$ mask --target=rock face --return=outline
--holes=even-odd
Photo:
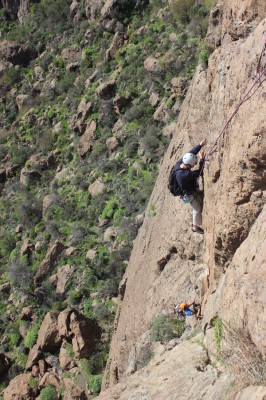
[[[60,346],[60,342],[57,323],[58,323],[58,313],[52,313],[48,312],[45,317],[39,331],[38,336],[36,347],[41,349],[45,351],[50,351],[56,349]]]
[[[36,389],[31,388],[29,383],[31,378],[31,374],[22,374],[17,376],[10,382],[8,387],[4,390],[3,395],[3,399],[6,400],[16,399],[25,400],[32,400],[36,398]]]
[[[13,41],[6,40],[2,40],[1,42],[0,40],[0,58],[4,60],[8,61],[15,65],[21,65],[26,66],[33,57],[34,56],[34,52],[25,46]]]
[[[164,158],[150,202],[156,211],[154,218],[147,213],[134,244],[132,255],[124,277],[126,284],[125,292],[118,311],[105,380],[104,389],[118,383],[116,387],[103,393],[101,399],[126,399],[134,395],[145,399],[175,398],[176,388],[171,387],[171,381],[177,383],[178,377],[155,383],[153,370],[143,370],[129,378],[125,378],[130,362],[129,356],[135,344],[149,328],[152,320],[161,312],[170,313],[172,305],[178,301],[189,300],[203,301],[203,325],[205,334],[212,329],[213,320],[217,315],[231,327],[237,313],[257,348],[265,357],[265,305],[261,294],[265,292],[265,263],[262,250],[265,239],[265,171],[262,166],[265,161],[265,144],[262,139],[265,134],[265,85],[261,85],[240,109],[206,166],[204,181],[204,204],[203,223],[205,230],[204,240],[191,232],[191,208],[172,196],[166,188],[169,171],[178,158],[207,136],[208,141],[207,152],[214,143],[227,119],[231,116],[239,101],[253,81],[253,73],[261,50],[260,45],[266,24],[266,3],[260,0],[256,2],[245,0],[241,2],[225,0],[218,18],[219,28],[215,33],[219,38],[213,39],[217,47],[209,58],[208,69],[199,66],[184,100],[172,141]],[[201,382],[193,388],[193,383],[189,384],[183,398],[219,398],[228,390],[221,382],[210,389],[203,388],[210,370],[209,366],[202,369]],[[186,364],[187,353],[183,351],[182,364],[178,367],[167,366],[168,375],[174,368],[181,373]],[[149,60],[144,67],[152,73],[156,65],[154,60]],[[167,395],[160,393],[161,389],[169,385]],[[187,378],[192,372],[192,368],[186,373]]]
[[[36,284],[40,283],[52,270],[57,259],[64,249],[65,248],[63,244],[57,241],[50,249],[47,253],[46,256],[40,265],[38,269],[34,279],[35,283]]]
[[[230,385],[230,379],[220,379],[217,370],[209,365],[208,357],[204,349],[198,345],[187,341],[180,346],[176,346],[173,350],[168,352],[161,349],[154,356],[149,365],[127,378],[127,384],[120,383],[107,392],[103,392],[96,400],[114,400],[116,399],[125,400],[133,398],[138,399],[156,400],[169,399],[198,399],[211,400],[221,398],[222,393],[228,389]],[[195,392],[199,394],[203,392],[205,397],[195,396]],[[182,382],[181,386],[178,382]]]
[[[88,124],[86,128],[85,132],[80,139],[80,140],[77,147],[77,151],[80,156],[83,157],[91,150],[93,144],[95,131],[96,131],[96,122],[93,120],[91,120]]]

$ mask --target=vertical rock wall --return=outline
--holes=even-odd
[[[218,4],[212,18],[218,17],[219,26],[209,30],[208,39],[216,47],[210,58],[208,70],[199,66],[182,107],[176,132],[160,167],[160,172],[146,212],[145,220],[135,241],[131,259],[125,275],[126,289],[117,316],[107,371],[106,387],[125,380],[131,349],[142,334],[149,329],[150,323],[156,315],[163,311],[170,312],[175,300],[204,300],[204,331],[207,332],[216,314],[229,322],[238,313],[245,322],[255,343],[260,350],[264,350],[262,339],[264,330],[262,313],[266,308],[261,294],[265,288],[262,283],[266,268],[261,254],[265,233],[262,227],[262,211],[265,200],[265,171],[263,166],[265,162],[266,110],[266,81],[262,82],[252,96],[243,105],[227,130],[221,143],[207,165],[204,182],[204,225],[206,232],[203,238],[191,233],[191,208],[169,194],[166,187],[169,170],[179,156],[207,136],[209,147],[214,143],[224,123],[234,110],[241,97],[253,82],[258,57],[261,50],[263,33],[266,29],[266,5],[264,0],[225,1],[223,5]]]

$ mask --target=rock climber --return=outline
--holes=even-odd
[[[195,315],[198,319],[202,318],[201,315],[201,308],[200,304],[196,304],[194,300],[193,302],[189,304],[185,302],[183,302],[175,307],[175,312],[177,315],[178,316],[183,316],[183,317]],[[191,306],[192,308],[192,309],[190,308]]]
[[[200,189],[197,181],[199,177],[203,175],[204,164],[204,160],[205,154],[201,149],[207,142],[206,138],[193,148],[181,158],[177,162],[175,166],[175,174],[177,182],[183,191],[183,196],[181,197],[185,203],[189,203],[193,209],[193,218],[192,231],[201,234],[205,231],[201,228],[202,222],[203,194],[203,193]],[[197,156],[198,152],[200,154],[199,169],[192,171],[192,168],[198,163]]]

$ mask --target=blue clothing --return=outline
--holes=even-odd
[[[203,175],[204,160],[202,159],[200,160],[199,165],[199,169],[191,171],[190,169],[181,169],[180,166],[183,162],[181,157],[177,162],[175,166],[175,173],[177,181],[179,185],[183,190],[184,194],[189,195],[193,193],[196,189],[198,186],[197,181],[198,177]],[[201,150],[201,146],[202,145],[198,144],[189,151],[197,156],[198,152]]]
[[[187,316],[191,316],[192,314],[191,310],[189,309],[184,309],[184,311],[186,315]]]

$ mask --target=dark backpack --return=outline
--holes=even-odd
[[[182,189],[179,185],[176,179],[176,173],[175,166],[173,166],[170,172],[168,180],[168,188],[172,195],[175,196],[181,196],[184,194]]]

